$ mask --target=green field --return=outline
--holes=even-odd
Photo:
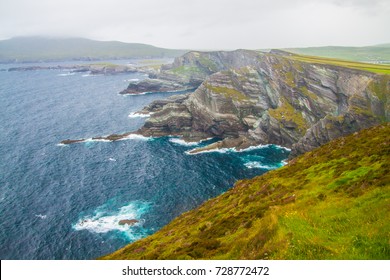
[[[332,65],[356,69],[381,74],[390,74],[390,64],[375,64],[367,63],[352,61],[343,60],[332,58],[328,58],[315,56],[311,56],[294,54],[288,57],[298,61],[316,64]]]
[[[339,59],[357,61],[377,63],[381,63],[385,62],[390,63],[390,44],[384,44],[380,45],[363,47],[340,47],[336,46],[320,47],[298,48],[294,48],[284,49],[286,51],[304,55],[317,56],[331,58],[335,58]]]

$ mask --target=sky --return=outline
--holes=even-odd
[[[255,49],[324,46],[334,45],[341,46],[364,46],[385,43],[390,43],[390,0],[190,0],[22,0],[0,0],[0,40],[23,36],[80,37],[105,41],[113,40],[118,41],[151,44],[159,47],[189,49]]]

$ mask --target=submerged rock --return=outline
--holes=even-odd
[[[71,144],[78,143],[85,141],[85,139],[77,139],[75,140],[69,139],[65,140],[64,140],[59,143],[65,145]]]
[[[122,220],[121,220],[117,223],[120,225],[129,225],[131,226],[139,222],[138,220],[134,219],[124,219]]]

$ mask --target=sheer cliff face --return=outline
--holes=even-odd
[[[148,120],[140,132],[145,135],[167,135],[171,134],[182,135],[186,138],[220,137],[225,140],[221,145],[243,148],[252,145],[274,143],[292,148],[292,155],[296,155],[312,149],[333,139],[385,121],[390,120],[390,77],[343,67],[302,62],[285,53],[280,54],[274,53],[264,54],[252,51],[237,51],[233,52],[193,53],[176,60],[169,70],[164,72],[172,73],[172,69],[199,68],[196,73],[207,76],[194,93],[164,105]]]

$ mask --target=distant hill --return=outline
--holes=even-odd
[[[78,60],[93,60],[135,58],[151,58],[174,57],[184,54],[187,50],[179,50],[159,48],[150,45],[134,43],[126,43],[115,41],[97,41],[80,38],[69,38],[65,39],[59,38],[29,37],[19,37],[0,41],[0,62],[26,62],[49,61]]]
[[[287,166],[252,179],[237,182],[234,187],[225,193],[206,202],[198,208],[185,213],[151,236],[140,240],[102,258],[105,259],[386,259],[390,259],[390,217],[389,213],[390,191],[390,126],[388,122],[380,126],[358,132],[347,137],[338,139],[291,161]]]
[[[335,58],[349,60],[366,62],[377,63],[390,63],[390,44],[382,44],[380,45],[371,46],[363,47],[344,47],[334,46],[320,47],[298,48],[289,48],[284,50],[295,53],[299,54],[324,57],[331,58]]]

